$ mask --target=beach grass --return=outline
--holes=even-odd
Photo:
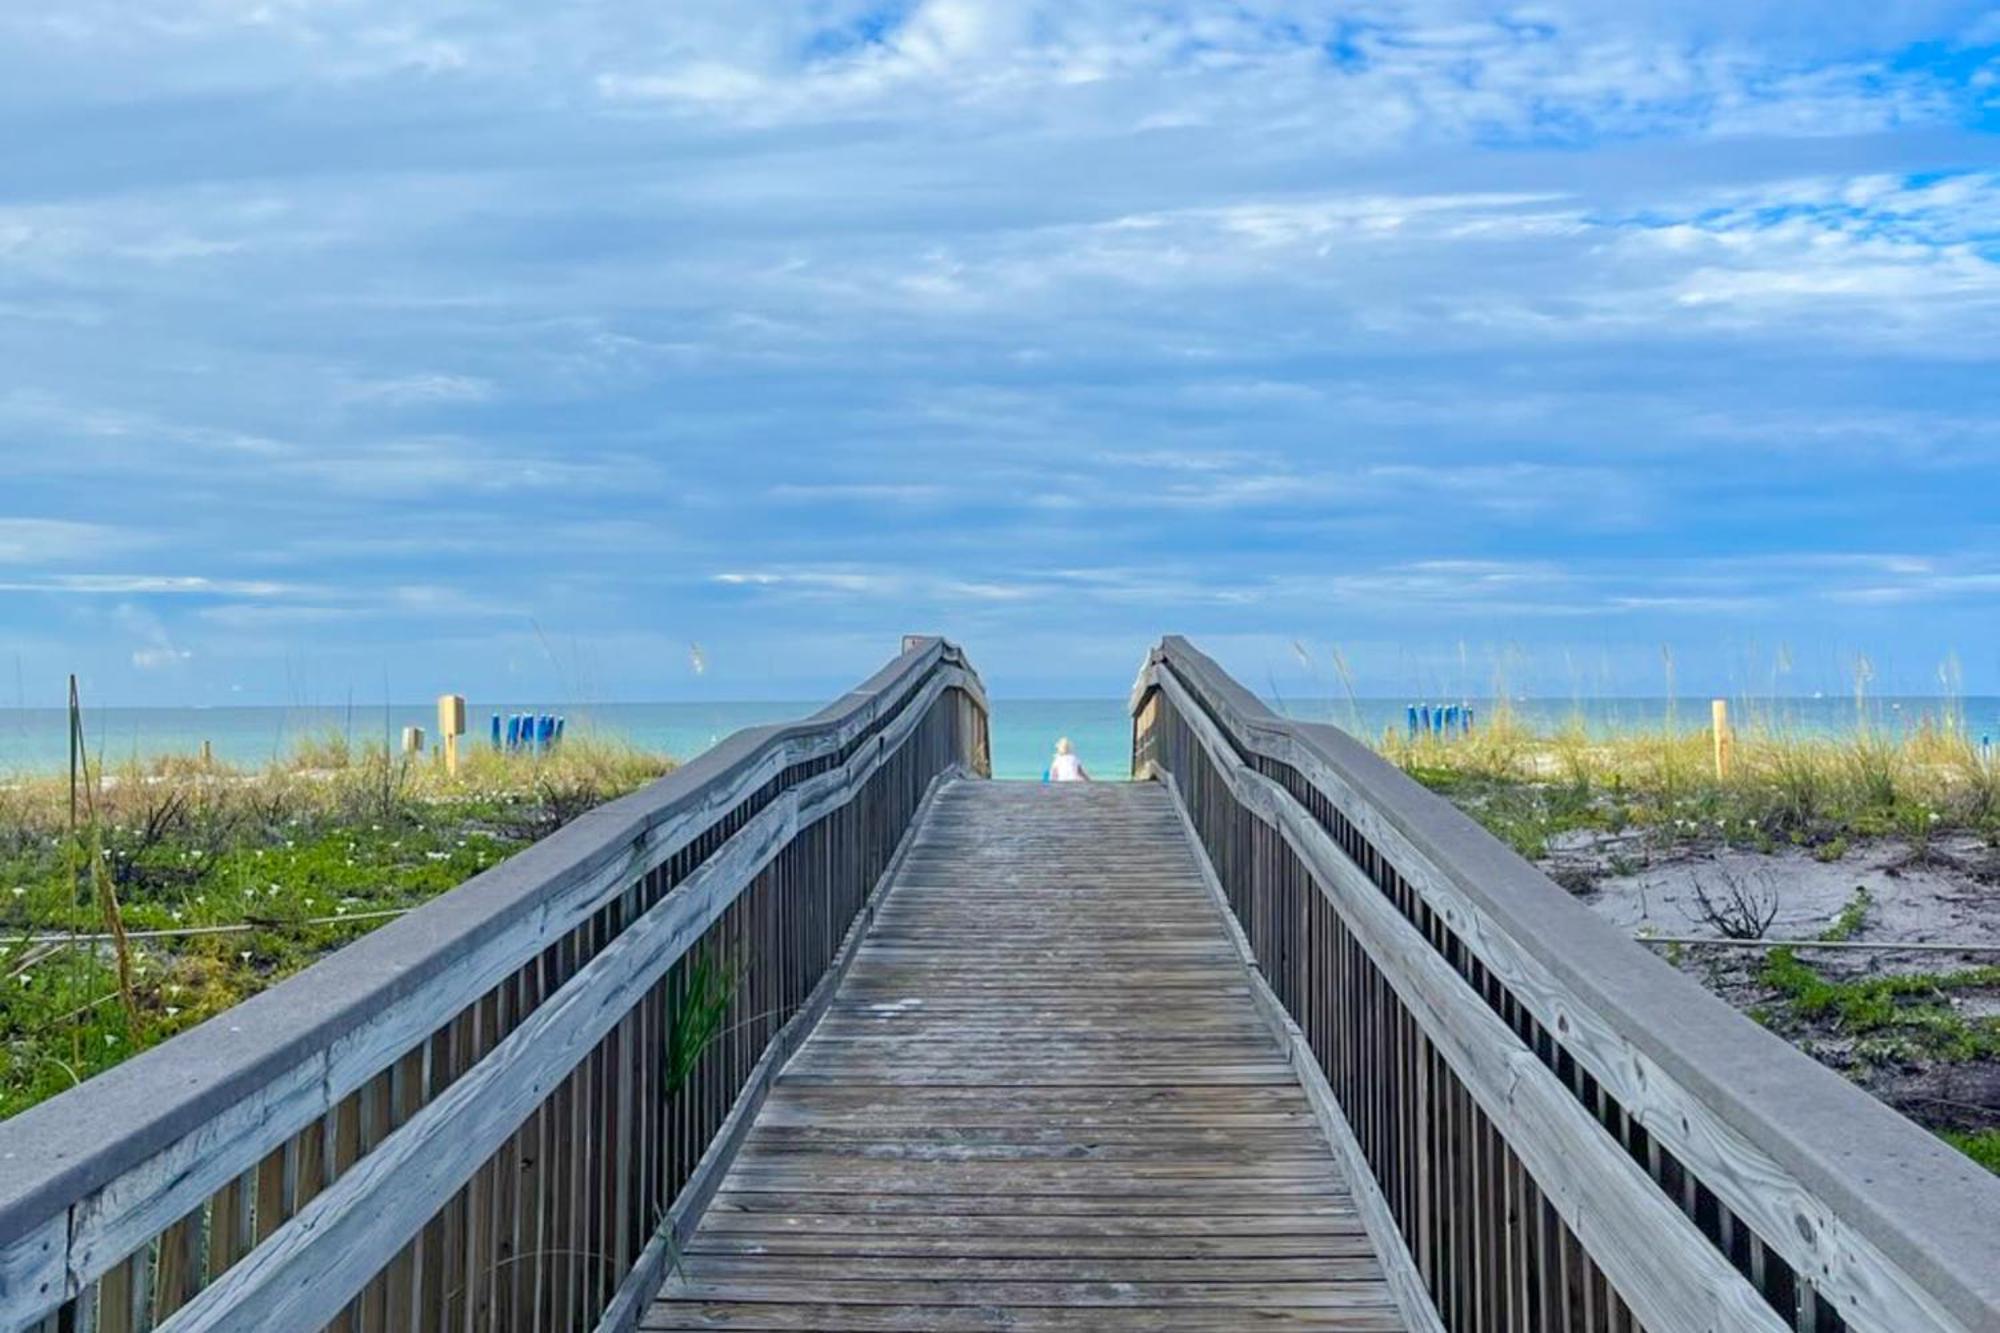
[[[177,756],[88,771],[72,825],[67,777],[24,777],[0,785],[0,1116],[13,1114],[235,1004],[383,923],[484,870],[596,804],[637,788],[673,767],[667,758],[587,735],[573,735],[545,755],[468,746],[456,777],[430,756],[402,756],[333,734],[302,740],[279,761],[254,771]]]
[[[2000,847],[2000,770],[1950,709],[1897,729],[1861,723],[1845,734],[1808,733],[1760,719],[1732,732],[1727,765],[1718,773],[1713,731],[1667,724],[1609,735],[1591,734],[1580,721],[1547,731],[1528,727],[1503,707],[1467,735],[1387,734],[1379,748],[1419,781],[1444,795],[1527,858],[1548,861],[1551,873],[1574,892],[1591,891],[1552,850],[1570,834],[1626,835],[1595,838],[1605,874],[1632,874],[1658,853],[1701,859],[1716,851],[1765,853],[1802,849],[1820,862],[1839,862],[1858,847],[1887,841],[1897,845],[1898,864],[1957,863],[1968,837]],[[1811,1050],[1826,1046],[1849,1076],[2000,1063],[2000,1019],[1961,1005],[1960,996],[2000,992],[2000,966],[1976,966],[1936,972],[1899,968],[1842,976],[1793,948],[1773,945],[1743,980],[1759,994],[1750,1016]],[[1923,1122],[1986,1167],[2000,1172],[2000,1133],[1991,1110],[1955,1105],[1940,1116],[1926,1102]],[[1857,937],[1881,907],[1866,888],[1857,888],[1819,939],[1838,942]],[[1761,923],[1741,933],[1760,939],[1780,889],[1774,887]],[[1727,911],[1709,918],[1718,933],[1734,934]]]
[[[1551,730],[1534,730],[1503,707],[1486,716],[1469,734],[1449,737],[1388,732],[1379,741],[1381,751],[1424,784],[1451,796],[1496,834],[1531,858],[1545,854],[1549,838],[1572,829],[1641,827],[1669,838],[1720,841],[1769,849],[1781,843],[1837,852],[1843,840],[1900,835],[1922,848],[1937,834],[1959,830],[2000,837],[2000,769],[1949,709],[1896,730],[1862,723],[1843,735],[1813,733],[1758,719],[1731,730],[1727,768],[1717,774],[1713,730],[1671,723],[1596,736],[1578,719]]]

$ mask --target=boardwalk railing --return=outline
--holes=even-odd
[[[1294,1058],[1353,1177],[1358,1201],[1417,1327],[1479,1333],[1707,1333],[1749,1331],[1912,1333],[2000,1329],[2000,1181],[1738,1013],[1612,929],[1479,827],[1336,728],[1281,720],[1182,638],[1167,638],[1148,658],[1133,698],[1135,774],[1170,780],[1271,995],[1290,1020]]]
[[[0,1325],[9,1330],[186,1331],[629,1329],[754,1112],[771,1073],[813,1021],[906,831],[941,776],[987,768],[986,710],[980,681],[957,649],[939,639],[907,639],[900,658],[805,722],[743,731],[649,788],[589,813],[505,863],[230,1011],[0,1126]]]

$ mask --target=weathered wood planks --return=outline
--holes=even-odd
[[[1990,1242],[2000,1203],[1991,1179],[1617,936],[1484,831],[1334,728],[1282,720],[1183,640],[1170,637],[1152,654],[1134,690],[1134,769],[1169,778],[1262,978],[1315,1106],[1325,1110],[1366,1219],[1392,1216],[1410,1262],[1386,1271],[1419,1275],[1446,1327],[1539,1332],[1548,1327],[1677,1330],[1780,1328],[1808,1333],[2000,1328],[2000,1285]]]
[[[1244,968],[1198,875],[1186,835],[1162,788],[1130,785],[1051,786],[958,782],[941,791],[826,1018],[779,1078],[723,1184],[641,1328],[684,1329],[1405,1329],[1367,1234],[1284,1052],[1254,1009]]]
[[[111,1273],[113,1305],[129,1287],[138,1329],[193,1307],[182,1303],[267,1244],[284,1223],[366,1156],[357,1118],[360,1099],[405,1084],[366,1149],[393,1140],[403,1121],[492,1047],[502,997],[519,991],[552,951],[596,950],[610,921],[629,922],[635,896],[654,897],[782,792],[808,812],[834,773],[886,767],[896,772],[883,794],[907,800],[917,767],[985,763],[984,701],[976,675],[953,645],[924,639],[830,707],[798,723],[741,731],[649,788],[585,814],[533,847],[212,1021],[0,1126],[0,1330],[91,1319],[98,1279]],[[510,1172],[491,1162],[453,1210],[471,1223],[447,1228],[481,1270],[497,1270],[520,1239],[487,1232],[518,1217]],[[632,1052],[637,1018],[617,1036],[618,1053],[591,1057],[585,1105],[609,1118],[629,1108],[637,1085],[614,1078]],[[575,1166],[607,1175],[602,1223],[641,1212],[619,1183],[656,1161],[578,1159]],[[517,1267],[464,1296],[478,1320],[496,1321],[513,1295]],[[855,817],[850,849],[893,846],[901,826],[876,808]],[[613,1261],[625,1261],[638,1238],[614,1228],[603,1237]],[[219,1215],[239,1243],[200,1246]],[[935,713],[949,720],[950,740],[917,735]],[[421,1090],[391,1072],[430,1047],[417,1067]],[[395,1280],[435,1286],[438,1274],[420,1265]],[[246,1173],[256,1177],[248,1211],[235,1206]],[[824,855],[817,869],[834,872],[860,863]],[[505,1000],[510,1026],[522,1016]]]
[[[587,815],[501,867],[253,1001],[92,1083],[99,1100],[58,1099],[9,1123],[0,1160],[0,1331],[392,1330],[632,1327],[684,1214],[698,1212],[726,1162],[768,1079],[834,991],[818,982],[851,955],[856,915],[871,901],[937,777],[985,767],[984,710],[975,675],[951,646],[927,639],[831,707],[798,725],[742,732],[646,792]],[[105,1132],[80,1135],[56,1103]]]

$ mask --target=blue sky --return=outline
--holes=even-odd
[[[887,655],[901,630],[940,628],[967,643],[996,692],[1117,694],[1160,631],[1189,632],[1253,680],[1329,689],[1336,651],[1364,694],[1509,684],[1553,694],[1657,693],[1666,645],[1685,689],[1842,690],[1865,652],[1880,688],[1935,689],[1949,654],[1972,692],[2000,686],[2000,13],[1963,3],[1184,3],[1162,0],[496,4],[486,0],[69,0],[0,12],[0,617],[30,702],[54,702],[71,668],[102,703],[302,703],[463,690],[484,697],[807,697],[831,692]]]

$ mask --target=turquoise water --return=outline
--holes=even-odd
[[[991,700],[991,749],[995,778],[1039,778],[1044,774],[1058,738],[1068,736],[1088,773],[1097,778],[1118,779],[1129,777],[1131,762],[1131,719],[1124,699],[1074,700],[997,700]]]
[[[408,704],[347,708],[104,708],[85,711],[86,738],[91,753],[109,762],[166,754],[193,754],[208,740],[222,761],[257,766],[281,755],[300,739],[338,732],[358,743],[399,736],[403,725],[436,726],[433,705]],[[473,741],[484,744],[491,712],[553,712],[568,715],[570,734],[599,733],[687,759],[738,728],[800,717],[818,709],[818,702],[606,703],[571,709],[542,703],[471,704],[469,713]],[[1093,776],[1125,778],[1130,765],[1130,723],[1124,699],[997,699],[992,700],[992,752],[996,777],[1033,779],[1042,776],[1057,737],[1067,735]],[[66,717],[60,709],[0,709],[0,772],[56,771],[66,763]],[[1667,700],[1634,698],[1587,701],[1529,700],[1510,705],[1531,726],[1553,728],[1579,716],[1598,735],[1661,724],[1670,713]],[[1891,732],[1955,711],[1977,735],[2000,737],[2000,698],[1978,697],[1955,701],[1908,697],[1870,700],[1864,715]],[[1814,698],[1732,704],[1739,727],[1763,719],[1810,733],[1836,733],[1852,728],[1858,713],[1852,699]],[[1334,723],[1371,738],[1405,726],[1406,700],[1281,700],[1280,711],[1309,720]],[[1671,707],[1680,726],[1705,725],[1707,700],[1682,700]],[[1491,716],[1491,702],[1475,700],[1475,719]]]
[[[1129,777],[1132,727],[1125,699],[1062,700],[992,700],[992,747],[995,777],[1041,778],[1058,737],[1068,735],[1089,772],[1098,777]],[[1871,700],[1859,715],[1852,699],[1816,698],[1731,702],[1736,726],[1769,725],[1810,734],[1840,734],[1852,730],[1858,715],[1892,734],[1952,714],[1979,736],[1989,735],[2000,744],[2000,697],[1979,697],[1950,701],[1937,698],[1909,697]],[[1514,700],[1509,706],[1517,718],[1534,729],[1551,732],[1579,718],[1590,732],[1601,736],[1662,726],[1670,719],[1681,728],[1707,726],[1710,702],[1705,699],[1624,698],[1577,703],[1567,700]],[[1277,711],[1303,720],[1333,724],[1370,740],[1407,728],[1407,700],[1279,700]],[[1492,700],[1473,700],[1474,725],[1493,712]]]
[[[198,753],[205,740],[221,761],[244,766],[261,765],[281,756],[302,739],[338,734],[357,744],[400,737],[403,726],[416,724],[435,734],[434,704],[380,705],[343,708],[228,707],[224,708],[106,708],[85,710],[86,743],[90,753],[113,765],[132,758]],[[736,730],[755,725],[793,720],[817,710],[821,702],[732,702],[604,704],[568,709],[543,703],[473,703],[467,707],[471,742],[485,745],[492,713],[543,712],[566,715],[570,735],[598,733],[686,760]],[[1131,723],[1122,700],[993,700],[992,747],[996,777],[1040,778],[1057,737],[1068,734],[1090,773],[1117,778],[1129,775]],[[57,771],[67,764],[66,714],[60,709],[0,709],[0,773]]]

